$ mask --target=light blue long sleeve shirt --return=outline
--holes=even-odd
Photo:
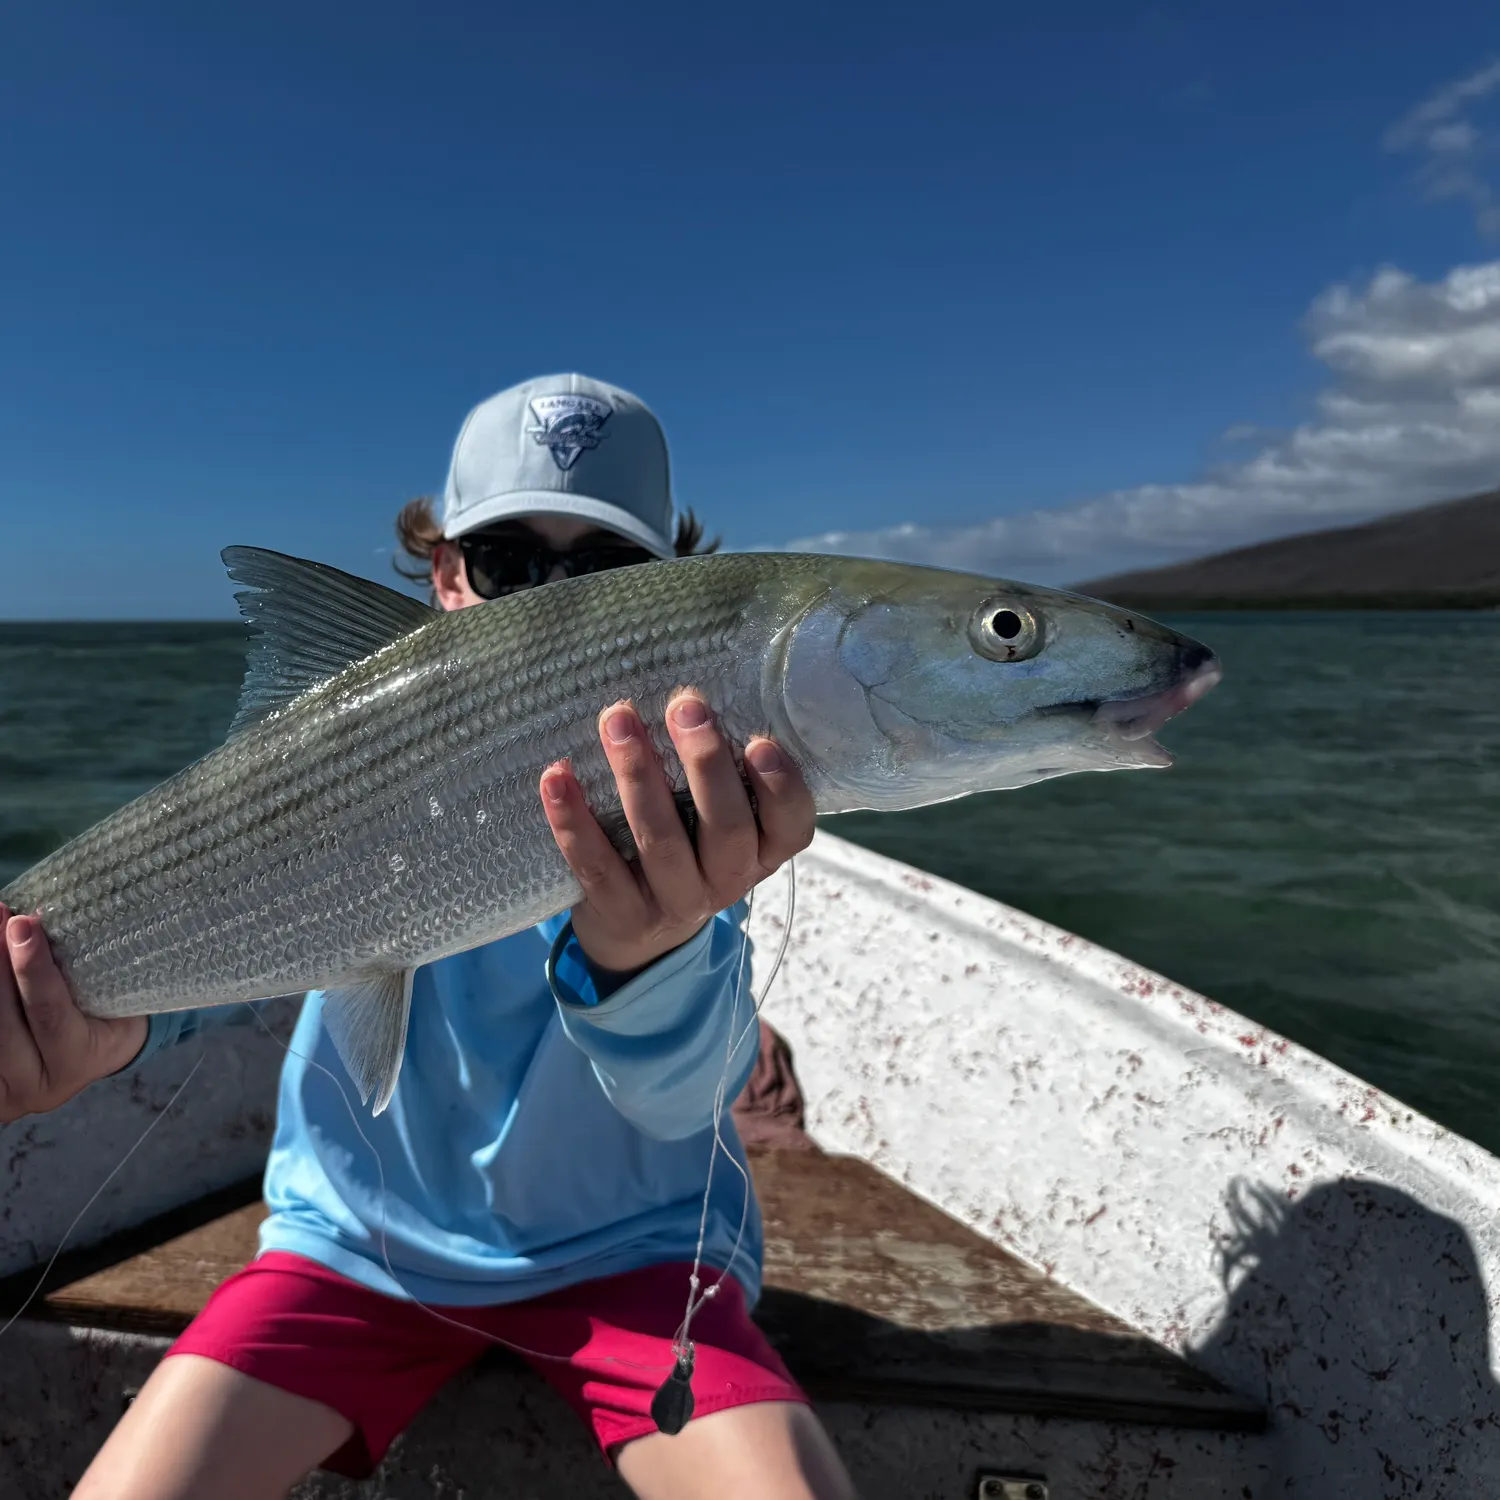
[[[416,971],[405,1054],[393,1099],[379,1118],[361,1105],[321,1022],[321,992],[307,996],[281,1077],[276,1134],[267,1164],[261,1249],[299,1253],[385,1294],[442,1305],[483,1305],[531,1298],[579,1282],[694,1256],[710,1159],[714,1095],[724,1078],[722,1136],[731,1158],[719,1155],[709,1193],[704,1263],[733,1273],[753,1304],[760,1290],[763,1229],[728,1108],[752,1072],[758,1046],[740,906],[710,921],[697,936],[601,999],[565,916]],[[140,1061],[238,1008],[216,1007],[154,1017]],[[725,1079],[726,1052],[732,1036],[738,1043]]]

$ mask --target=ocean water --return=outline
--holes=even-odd
[[[991,895],[1124,953],[1309,1046],[1495,1152],[1500,1150],[1500,613],[1234,614],[1176,617],[1171,622],[1211,644],[1226,662],[1226,682],[1160,736],[1179,758],[1171,771],[1077,776],[912,814],[829,818],[829,830]],[[68,837],[216,744],[233,715],[244,641],[238,625],[0,625],[0,885]]]

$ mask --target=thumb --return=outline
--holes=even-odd
[[[18,915],[10,918],[5,934],[20,1002],[45,1073],[53,1086],[70,1092],[129,1063],[144,1044],[148,1024],[143,1017],[109,1019],[84,1016],[78,1007],[57,964],[40,922],[34,916]]]

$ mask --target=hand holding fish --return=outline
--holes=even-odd
[[[86,1016],[79,1010],[52,956],[46,936],[35,917],[13,914],[0,904],[0,1100],[0,1124],[58,1107],[90,1084],[125,1067],[138,1054],[146,1038],[148,1019],[144,1016],[111,1019]]]
[[[635,972],[693,937],[717,911],[727,909],[812,841],[815,823],[814,800],[797,769],[772,741],[759,737],[746,746],[745,773],[756,800],[753,808],[728,743],[702,697],[687,691],[673,698],[666,716],[667,729],[685,774],[699,818],[696,850],[684,826],[644,726],[630,703],[613,704],[599,718],[600,739],[640,856],[633,864],[621,857],[589,810],[579,785],[566,762],[548,766],[541,779],[544,807],[557,844],[586,895],[572,909],[573,930],[582,950],[595,966],[619,975]]]

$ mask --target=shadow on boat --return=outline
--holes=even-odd
[[[1228,1303],[1218,1326],[1189,1352],[1192,1360],[1237,1390],[1262,1398],[1272,1420],[1271,1466],[1275,1480],[1302,1486],[1322,1480],[1327,1495],[1440,1496],[1455,1500],[1500,1494],[1500,1388],[1493,1373],[1489,1333],[1492,1301],[1466,1228],[1394,1186],[1353,1177],[1315,1185],[1292,1202],[1265,1187],[1236,1182],[1228,1202],[1231,1226],[1219,1249]]]

